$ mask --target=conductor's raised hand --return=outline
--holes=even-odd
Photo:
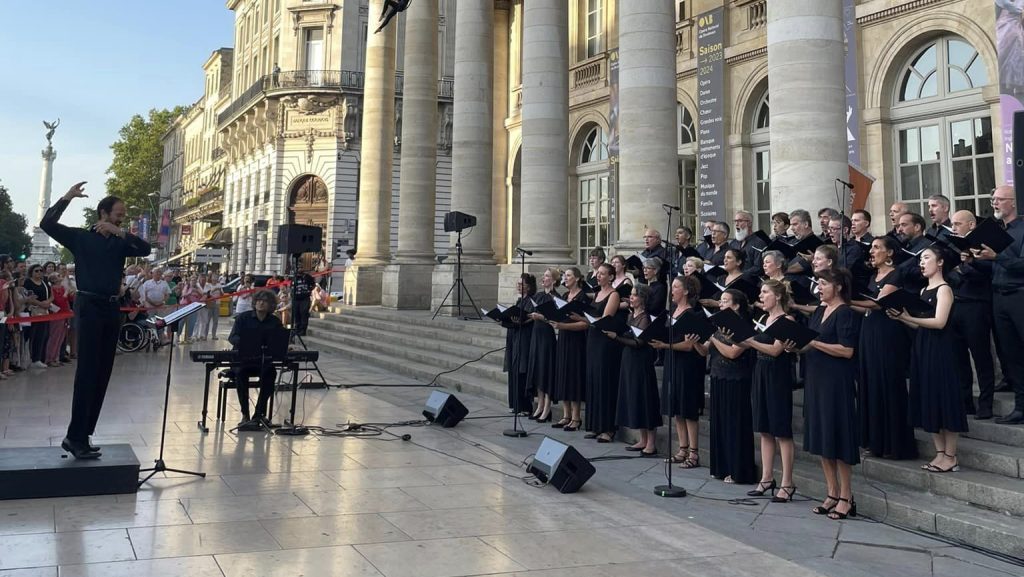
[[[75,198],[88,198],[84,191],[84,186],[87,181],[82,181],[72,186],[64,196],[64,199],[69,200],[69,201]]]

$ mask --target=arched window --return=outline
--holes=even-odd
[[[953,210],[969,210],[977,215],[988,216],[991,212],[988,196],[996,181],[995,160],[991,118],[980,89],[989,83],[984,61],[973,46],[960,37],[950,35],[930,40],[902,64],[890,115],[894,125],[896,180],[899,198],[914,212],[925,214],[928,196],[941,193],[953,201]]]
[[[678,146],[684,146],[696,143],[696,138],[693,117],[687,108],[682,103],[677,103],[677,117],[679,132],[679,137]]]
[[[578,201],[578,264],[587,264],[589,251],[596,246],[607,247],[611,241],[610,232],[611,225],[610,170],[606,139],[602,129],[596,125],[587,132],[580,145],[579,160],[576,168]]]
[[[766,90],[755,107],[750,128],[751,132],[750,138],[751,146],[753,173],[751,181],[754,187],[751,194],[755,225],[760,230],[769,231],[771,219],[771,173],[770,150],[770,95]]]

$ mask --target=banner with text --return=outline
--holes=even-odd
[[[1003,174],[1003,181],[1009,184],[1014,184],[1013,113],[1024,109],[1024,31],[1024,0],[994,0],[996,13],[996,33],[999,79],[1001,99],[1001,126],[1005,160]],[[1018,207],[1024,200],[1024,187],[1017,187]]]
[[[609,94],[609,132],[607,140],[608,151],[609,155],[613,160],[618,158],[619,154],[619,60],[618,48],[609,51],[608,58]]]
[[[697,17],[698,71],[698,208],[699,222],[710,220],[723,220],[725,216],[726,189],[725,158],[726,129],[725,124],[725,66],[724,55],[725,33],[725,8],[721,7],[702,14]]]
[[[845,56],[846,115],[848,147],[848,162],[854,165],[860,165],[859,147],[860,133],[858,81],[858,65],[856,31],[856,11],[855,0],[843,0],[843,17]]]

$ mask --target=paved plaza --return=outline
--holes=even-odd
[[[458,394],[473,416],[452,429],[403,426],[388,431],[412,436],[407,442],[390,435],[362,438],[324,436],[288,437],[230,432],[216,422],[208,435],[196,429],[202,406],[202,367],[184,359],[185,347],[177,349],[165,457],[169,467],[206,471],[206,479],[167,474],[156,477],[135,495],[0,502],[0,577],[271,576],[448,577],[478,575],[632,577],[708,575],[956,576],[991,577],[1022,574],[1022,569],[964,549],[867,520],[831,521],[809,513],[813,503],[769,504],[766,499],[746,500],[746,486],[730,486],[709,478],[707,468],[675,472],[675,480],[691,493],[686,499],[664,500],[652,495],[652,487],[665,481],[659,459],[627,458],[595,462],[597,473],[578,494],[561,495],[553,487],[530,487],[520,464],[552,429],[526,420],[531,437],[510,440],[500,433],[511,424],[505,409],[493,400]],[[119,355],[95,443],[130,443],[145,467],[158,454],[166,356],[166,352]],[[73,366],[34,372],[0,383],[0,447],[58,445],[69,415]],[[429,389],[375,386],[300,391],[297,420],[315,428],[336,429],[340,423],[393,423],[417,419]],[[327,353],[320,364],[330,384],[413,384],[405,377]],[[627,456],[622,444],[599,445],[559,430],[554,437],[575,445],[586,457]],[[277,393],[275,422],[283,418],[288,394]],[[234,398],[228,410],[229,429],[239,419]],[[224,340],[190,347],[227,346]]]

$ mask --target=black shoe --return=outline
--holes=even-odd
[[[63,440],[61,445],[62,449],[71,454],[76,459],[96,459],[100,457],[101,453],[89,449],[87,444],[73,441],[66,437]]]
[[[993,417],[992,409],[989,407],[979,407],[975,416],[975,420],[987,420]]]
[[[244,420],[239,423],[237,427],[237,432],[258,432],[263,430],[262,426],[257,419],[251,419],[249,420]]]
[[[1009,414],[994,421],[998,424],[1006,424],[1011,425],[1024,424],[1024,413],[1020,410],[1014,410]]]
[[[269,419],[265,416],[259,413],[254,420],[259,423],[259,425],[268,429],[272,428],[274,426]]]

